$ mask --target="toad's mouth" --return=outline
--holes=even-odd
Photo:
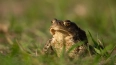
[[[59,32],[66,35],[66,34],[69,35],[71,34],[67,31],[62,29],[55,29],[51,28],[50,31],[50,32],[53,36],[56,32]]]

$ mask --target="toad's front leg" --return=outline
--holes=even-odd
[[[52,39],[49,39],[46,44],[45,44],[43,49],[42,52],[44,54],[49,54],[53,53],[53,50],[51,44]]]

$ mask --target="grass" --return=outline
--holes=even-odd
[[[89,1],[83,0],[84,1],[70,0],[66,1],[62,0],[57,1],[49,0],[42,0],[14,1],[3,1],[1,0],[0,3],[0,51],[0,65],[78,65],[91,65],[89,64],[96,65],[116,65],[116,46],[115,42],[116,36],[116,11],[115,5],[116,7],[116,5],[114,0],[108,0],[104,1],[100,0],[87,0]],[[96,54],[82,58],[78,59],[70,60],[64,55],[63,56],[59,58],[54,55],[55,56],[49,55],[43,55],[41,54],[41,50],[44,45],[47,41],[49,39],[52,37],[49,32],[49,28],[51,24],[51,22],[50,22],[53,18],[57,18],[63,20],[68,19],[74,22],[80,27],[85,30],[89,41],[90,46],[92,44]],[[103,50],[101,46],[100,46],[101,44],[104,48]],[[69,51],[73,49],[72,47]]]

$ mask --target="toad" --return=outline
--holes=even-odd
[[[53,37],[50,39],[48,41],[45,45],[43,49],[43,52],[46,53],[52,53],[52,52],[57,54],[58,58],[59,57],[61,56],[63,52],[67,53],[67,55],[71,58],[78,57],[76,56],[81,56],[85,54],[87,50],[86,48],[88,41],[85,31],[83,30],[79,27],[73,22],[69,20],[64,20],[64,21],[56,19],[53,19],[51,22],[50,32]]]

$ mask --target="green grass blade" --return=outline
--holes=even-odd
[[[98,47],[98,44],[94,39],[89,31],[88,31],[91,38],[93,42],[95,47]]]

